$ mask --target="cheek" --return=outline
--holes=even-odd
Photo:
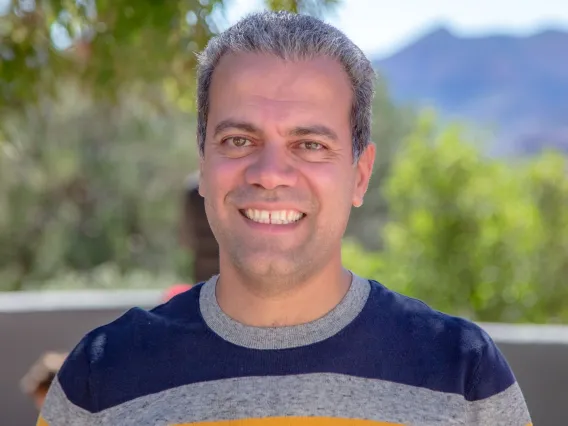
[[[311,181],[320,201],[322,208],[336,210],[341,209],[345,203],[346,209],[350,208],[354,185],[353,182],[353,171],[345,166],[341,167],[336,164],[321,164],[306,173]]]
[[[213,203],[219,203],[218,199],[223,199],[238,183],[241,179],[240,177],[243,173],[242,163],[238,160],[216,157],[214,158],[206,159],[203,164],[203,171],[202,182],[204,189],[204,193],[205,197],[209,197]]]

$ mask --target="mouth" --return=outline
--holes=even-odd
[[[296,210],[269,210],[247,209],[243,209],[238,211],[246,218],[254,222],[262,224],[279,225],[290,225],[296,223],[305,217],[305,214]]]

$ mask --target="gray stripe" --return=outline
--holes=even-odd
[[[97,419],[97,415],[92,414],[85,410],[75,405],[68,400],[56,376],[52,383],[41,411],[41,415],[46,422],[51,426],[98,426]]]
[[[303,416],[314,417],[331,417],[349,419],[362,419],[425,426],[443,426],[461,425],[524,426],[530,421],[516,385],[495,397],[469,404],[462,396],[379,380],[367,379],[335,374],[310,374],[308,375],[237,378],[187,385],[143,397],[106,410],[90,418],[88,422],[54,423],[50,426],[87,424],[91,425],[154,426],[165,426],[169,424],[254,418]],[[67,403],[51,400],[53,412],[55,405],[71,406]],[[75,407],[80,419],[85,419],[83,412]],[[47,420],[55,418],[46,412]]]
[[[200,309],[203,317],[208,326],[217,334],[224,339],[237,345],[255,349],[283,349],[308,345],[322,341],[333,336],[354,320],[364,307],[370,292],[370,285],[369,281],[353,274],[353,279],[349,290],[340,303],[324,317],[306,324],[283,327],[268,327],[264,328],[247,326],[234,320],[223,312],[217,302],[215,294],[216,284],[218,276],[214,276],[203,285],[200,296]]]
[[[479,401],[472,402],[468,404],[469,414],[469,424],[476,425],[509,426],[514,425],[525,426],[531,423],[531,419],[528,410],[523,394],[517,382],[504,391],[489,398]]]

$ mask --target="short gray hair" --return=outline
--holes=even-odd
[[[365,148],[370,142],[372,107],[374,93],[375,73],[371,63],[361,50],[338,29],[311,16],[280,11],[278,12],[260,12],[249,15],[224,32],[211,39],[198,58],[197,83],[197,136],[200,154],[204,155],[204,148],[209,107],[209,92],[214,70],[223,55],[236,52],[263,53],[275,55],[285,60],[292,60],[312,58],[318,56],[332,57],[340,62],[348,75],[352,85],[353,101],[351,112],[351,130],[354,162],[358,160]]]

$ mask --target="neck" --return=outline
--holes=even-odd
[[[232,267],[220,259],[220,274],[217,282],[216,297],[219,305],[224,313],[236,321],[248,326],[263,327],[277,327],[298,325],[310,322],[322,317],[332,310],[343,298],[349,289],[352,279],[352,274],[342,267],[340,255],[338,261],[332,262],[321,270],[300,282],[291,280],[285,288],[274,289],[274,283],[245,277]]]

